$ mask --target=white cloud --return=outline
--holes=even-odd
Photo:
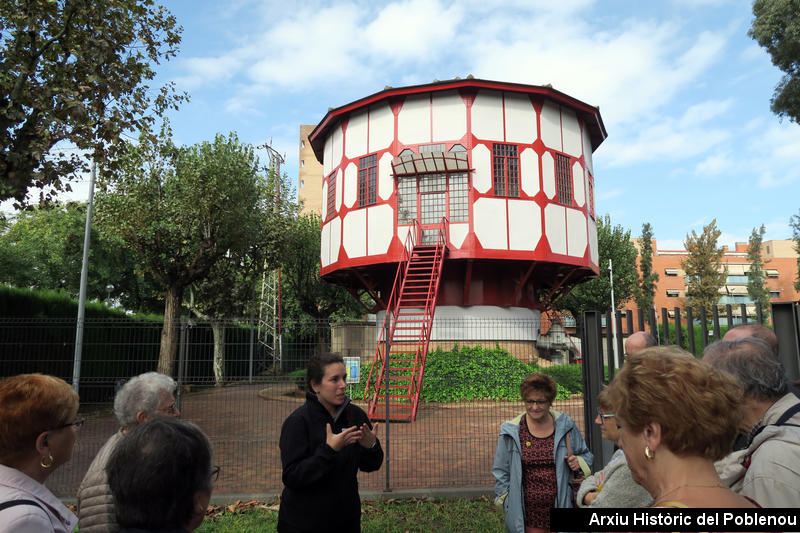
[[[729,153],[722,153],[720,154],[712,154],[696,165],[693,172],[698,177],[705,178],[718,176],[736,167],[735,166]]]

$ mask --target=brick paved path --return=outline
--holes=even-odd
[[[391,423],[389,447],[390,486],[393,490],[416,489],[490,487],[494,481],[490,472],[500,423],[522,411],[522,404],[502,402],[471,402],[460,404],[421,404],[415,423]],[[183,395],[182,417],[199,425],[209,436],[215,448],[215,463],[221,466],[221,473],[214,494],[278,494],[282,488],[278,440],[282,421],[305,400],[291,396],[292,385],[282,384],[234,385]],[[109,408],[92,415],[82,430],[71,462],[55,471],[46,484],[61,498],[73,498],[78,485],[96,452],[117,427]],[[380,491],[386,486],[386,464],[378,472],[360,475],[360,488],[366,491]],[[566,411],[583,429],[582,400],[556,402],[555,408]],[[380,427],[379,436],[386,449],[385,427]]]

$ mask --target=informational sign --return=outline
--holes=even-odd
[[[360,383],[360,357],[344,357],[343,359],[347,371],[346,384],[355,384]]]

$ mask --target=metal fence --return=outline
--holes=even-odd
[[[278,494],[282,488],[278,440],[283,420],[306,400],[288,373],[303,367],[312,354],[324,348],[371,362],[376,340],[375,322],[287,324],[277,357],[260,341],[249,323],[233,321],[225,324],[225,382],[216,387],[213,369],[213,337],[208,324],[186,320],[181,329],[180,364],[175,365],[180,394],[179,405],[183,417],[199,425],[209,436],[215,448],[215,462],[222,467],[215,494]],[[500,423],[522,412],[521,402],[480,399],[449,403],[422,403],[415,423],[391,423],[388,446],[384,427],[379,435],[388,450],[384,467],[376,473],[359,474],[362,491],[491,488],[494,482],[491,469]],[[87,417],[71,460],[48,479],[48,485],[59,497],[72,498],[95,453],[118,428],[110,407],[116,389],[129,377],[157,368],[161,323],[132,320],[85,321],[80,387],[82,415]],[[502,348],[524,363],[554,364],[540,355],[565,363],[575,349],[563,328],[549,323],[543,336],[539,320],[473,320],[437,323],[444,336],[431,342],[430,350],[481,344],[488,348]],[[0,376],[42,371],[72,381],[75,320],[50,319],[0,319]],[[582,399],[577,397],[556,403],[554,407],[564,411],[584,428]],[[354,402],[366,410],[363,398],[353,397]],[[537,351],[536,336],[546,348]],[[426,380],[437,377],[426,371]]]

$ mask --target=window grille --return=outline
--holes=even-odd
[[[377,154],[373,154],[359,159],[358,184],[358,206],[362,207],[375,204],[377,200]]]
[[[555,154],[556,167],[557,189],[558,196],[557,201],[562,204],[567,205],[572,205],[573,201],[572,179],[570,163],[569,157],[559,154]]]
[[[495,196],[519,197],[519,164],[518,147],[515,145],[501,144],[493,144],[493,183]]]
[[[332,218],[335,214],[336,181],[336,173],[335,171],[328,176],[327,202],[326,215],[326,220]]]

